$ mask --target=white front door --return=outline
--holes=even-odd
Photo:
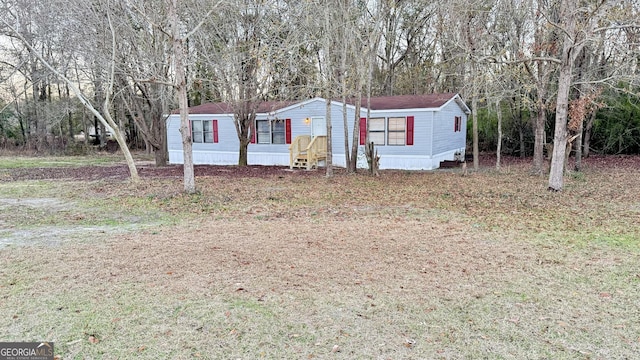
[[[326,119],[323,117],[313,117],[311,120],[311,136],[312,138],[316,136],[326,136],[327,132],[326,123]]]

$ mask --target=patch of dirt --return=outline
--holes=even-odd
[[[19,199],[15,198],[0,198],[0,209],[6,206],[27,206],[33,208],[39,208],[48,209],[54,211],[61,211],[68,210],[73,208],[73,203],[59,199],[55,198],[23,198]]]
[[[94,239],[96,234],[114,233],[119,230],[113,227],[103,226],[69,226],[65,227],[61,226],[48,226],[46,227],[38,227],[30,229],[26,229],[8,230],[0,233],[0,249],[10,246],[58,246],[68,242],[74,241],[75,244],[80,243],[84,240]]]

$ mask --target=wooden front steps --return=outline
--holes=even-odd
[[[294,160],[293,164],[290,167],[293,169],[307,169],[309,164],[307,154],[299,154]]]
[[[299,135],[294,140],[289,148],[290,154],[290,169],[303,169],[310,170],[313,168],[317,168],[320,161],[326,160],[327,150],[327,141],[326,136],[317,136],[312,138],[308,135]]]

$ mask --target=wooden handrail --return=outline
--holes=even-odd
[[[326,136],[317,136],[312,138],[308,135],[299,135],[294,140],[289,148],[290,152],[290,168],[293,168],[295,162],[300,155],[306,155],[307,168],[308,170],[315,166],[317,167],[318,161],[326,158],[327,146]]]
[[[292,169],[294,165],[295,160],[297,159],[299,155],[305,152],[311,141],[311,137],[308,135],[300,135],[295,137],[292,143],[289,148],[290,154],[290,168]]]

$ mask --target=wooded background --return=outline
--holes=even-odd
[[[68,153],[81,152],[85,143],[105,144],[105,138],[88,136],[104,132],[104,125],[74,91],[74,85],[97,112],[114,119],[129,146],[155,152],[158,165],[166,164],[164,115],[177,108],[180,83],[186,88],[188,106],[217,100],[234,104],[240,139],[247,132],[259,100],[303,100],[311,97],[342,98],[458,91],[473,110],[469,128],[470,149],[533,157],[533,172],[542,171],[544,144],[572,142],[577,161],[591,152],[610,154],[640,154],[639,9],[638,0],[471,0],[463,2],[450,0],[224,0],[218,1],[172,0],[51,0],[8,0],[0,2],[0,148],[24,148],[41,152]],[[82,132],[87,135],[79,144],[73,137]]]

